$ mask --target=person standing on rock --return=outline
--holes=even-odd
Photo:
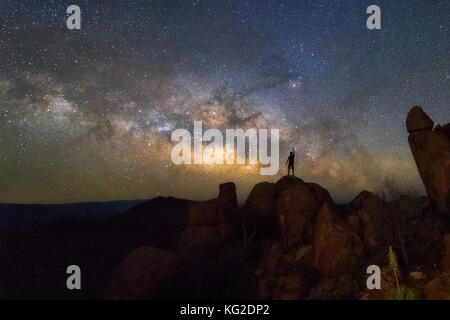
[[[292,151],[291,151],[289,156],[286,162],[286,164],[288,167],[288,175],[290,175],[290,171],[292,168],[292,175],[295,176],[294,165],[295,154],[295,150],[294,147]]]

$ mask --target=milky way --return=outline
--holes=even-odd
[[[374,1],[185,1],[1,1],[0,7],[0,202],[32,202],[49,203],[151,198],[159,195],[206,199],[216,196],[219,182],[236,182],[240,200],[244,199],[253,185],[260,181],[274,181],[286,173],[284,163],[291,147],[297,148],[296,171],[304,180],[317,182],[327,188],[338,201],[347,201],[362,189],[375,191],[384,177],[394,177],[402,187],[423,188],[408,146],[404,122],[410,107],[420,105],[437,123],[450,122],[450,1],[376,1],[382,12],[382,30],[368,30],[366,9]],[[171,163],[171,132],[177,128],[192,129],[194,120],[202,120],[205,128],[280,128],[280,173],[276,176],[260,176],[258,168],[244,165],[209,165],[176,166]],[[66,7],[75,3],[81,7],[82,29],[69,31],[66,27]]]

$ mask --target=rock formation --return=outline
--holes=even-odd
[[[361,239],[353,230],[340,219],[334,211],[331,204],[328,203],[323,205],[318,216],[314,232],[314,239],[313,243],[314,251],[314,262],[316,266],[324,276],[331,277],[350,272],[357,266],[362,256],[364,247]]]
[[[277,224],[279,238],[285,252],[299,245],[311,243],[314,225],[318,213],[321,207],[324,203],[333,202],[327,190],[316,184],[310,183],[306,183],[302,180],[298,178],[288,176],[280,179],[275,185],[278,195],[276,204]]]
[[[380,199],[373,193],[366,191],[362,191],[350,204],[350,210],[351,214],[346,218],[352,227],[362,238],[366,249],[370,251],[373,251],[378,248],[382,241],[381,229],[384,227],[381,224],[381,216],[383,208],[381,199]]]
[[[408,140],[420,175],[428,195],[440,212],[448,212],[448,207],[450,184],[450,149],[449,124],[442,126],[437,126],[433,131],[433,122],[423,110],[421,107],[415,106],[409,112],[406,122],[406,126],[409,133]]]
[[[186,259],[209,258],[217,256],[220,252],[220,248],[224,245],[233,242],[236,238],[238,230],[238,214],[236,190],[234,183],[226,183],[220,185],[220,189],[218,198],[198,203],[192,206],[188,214],[189,225],[182,232],[178,248],[178,253],[182,259]]]
[[[255,185],[251,191],[245,203],[245,208],[248,218],[248,223],[259,233],[271,235],[273,233],[276,220],[276,201],[275,184],[267,182],[262,182]]]

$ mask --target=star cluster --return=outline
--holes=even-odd
[[[304,180],[317,182],[327,188],[338,201],[346,201],[363,189],[375,191],[384,177],[394,177],[402,187],[423,188],[409,149],[404,123],[408,110],[415,105],[421,105],[436,122],[450,122],[450,3],[446,1],[377,1],[382,11],[382,30],[366,29],[366,9],[372,1],[253,1],[249,0],[139,1],[6,1],[0,2],[0,201],[49,203],[149,198],[159,195],[204,199],[216,196],[219,182],[234,181],[237,185],[240,200],[244,199],[253,185],[261,181],[274,181],[285,174],[284,163],[291,147],[297,148],[296,171]],[[205,128],[280,128],[280,173],[276,176],[260,176],[257,167],[238,165],[206,165],[176,166],[171,163],[171,132],[178,128],[192,129],[194,120],[202,120]],[[81,30],[68,30],[65,23],[67,7],[72,4],[80,5],[82,19]]]

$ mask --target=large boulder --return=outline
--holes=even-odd
[[[317,213],[320,208],[321,203],[318,201],[305,183],[302,183],[284,190],[279,196],[277,200],[277,224],[279,236],[284,251],[288,251],[293,248],[302,244],[311,242],[314,223]]]
[[[313,193],[315,197],[321,204],[329,202],[333,202],[333,200],[329,193],[326,189],[315,183],[307,183],[307,186],[312,193]]]
[[[289,176],[285,176],[278,180],[275,184],[275,188],[276,196],[278,197],[283,191],[295,186],[305,184],[305,182],[301,179],[300,178],[288,175]]]
[[[450,185],[450,142],[447,131],[448,125],[432,130],[433,123],[420,107],[414,107],[409,113],[406,123],[409,134],[408,141],[422,180],[428,195],[440,212],[448,212],[448,204]]]
[[[298,300],[303,298],[307,296],[312,287],[316,284],[318,280],[313,270],[307,267],[303,266],[300,271],[290,273],[278,277],[277,281],[272,298],[272,299],[277,300]]]
[[[361,229],[356,231],[361,235],[365,246],[370,251],[374,251],[379,247],[383,240],[382,232],[383,228],[381,219],[383,207],[382,206],[382,201],[374,194],[368,191],[362,191],[350,204],[350,209],[351,213],[347,219],[354,230],[359,225]]]
[[[174,252],[152,247],[140,247],[129,253],[115,270],[106,291],[105,298],[114,300],[133,299],[146,299],[157,298],[155,294],[162,282],[174,277],[176,269],[176,257]]]
[[[299,299],[307,295],[311,287],[317,283],[318,279],[317,271],[313,267],[309,260],[312,253],[311,246],[305,246],[300,249],[294,249],[287,254],[283,254],[281,244],[278,242],[274,243],[267,243],[264,249],[263,257],[255,274],[259,275],[259,299]]]
[[[277,267],[279,263],[282,256],[282,245],[278,241],[274,243],[269,243],[264,245],[262,254],[262,258],[259,264],[257,272],[262,274],[269,275],[273,275],[277,273],[278,269]]]
[[[245,211],[248,217],[248,222],[251,229],[256,229],[259,234],[272,234],[275,232],[276,218],[276,200],[275,185],[272,183],[266,182],[262,182],[255,185],[251,191],[245,203]]]
[[[428,300],[450,300],[450,284],[448,280],[448,279],[443,276],[437,276],[426,284],[424,288],[425,295],[425,299]]]
[[[313,246],[314,248],[314,263],[323,276],[332,277],[345,273],[352,272],[359,263],[363,254],[363,242],[357,234],[352,228],[344,223],[337,215],[334,211],[330,202],[323,205],[317,218],[314,234]]]
[[[188,213],[188,217],[189,225],[194,226],[213,226],[219,224],[219,203],[218,199],[214,199],[207,201],[196,204],[192,206]]]

